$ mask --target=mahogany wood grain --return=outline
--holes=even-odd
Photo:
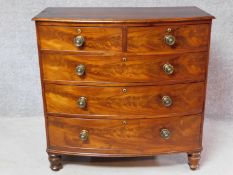
[[[108,28],[100,27],[102,28],[90,27],[71,27],[61,26],[63,27],[57,26],[40,26],[39,25],[38,30],[40,34],[40,40],[41,50],[56,50],[65,51],[63,50],[72,51],[107,51],[111,49],[113,51],[122,51],[122,29],[117,27],[113,28]],[[82,35],[85,39],[85,41],[84,46],[80,47],[75,46],[74,42],[74,38],[79,35]],[[81,29],[81,33],[80,33],[76,30]]]
[[[123,114],[131,115],[132,119],[136,115],[151,115],[155,117],[163,116],[164,117],[172,115],[181,115],[194,114],[201,113],[204,99],[204,83],[194,83],[190,84],[181,84],[165,86],[149,86],[145,87],[143,86],[133,87],[105,87],[83,86],[71,86],[61,85],[45,84],[45,94],[47,105],[47,109],[48,113],[75,114],[84,114],[91,115],[89,114],[110,115],[125,115]],[[172,98],[173,102],[172,106],[166,108],[162,103],[162,96],[169,96]],[[87,106],[85,109],[79,108],[77,103],[78,99],[83,96],[87,98]],[[127,92],[123,92],[123,88],[125,88]]]
[[[108,8],[102,7],[88,7],[84,8],[84,7],[79,8],[75,7],[57,7],[55,8],[51,7],[47,8],[35,17],[32,19],[36,21],[63,22],[74,22],[83,23],[81,22],[90,23],[127,23],[138,22],[142,23],[157,22],[185,21],[190,21],[212,19],[215,17],[194,6],[189,7],[139,7],[141,8],[135,7],[106,7]]]
[[[40,26],[57,26],[82,27],[150,27],[155,26],[172,25],[176,25],[201,24],[210,24],[212,20],[210,19],[203,19],[203,20],[185,21],[173,21],[165,22],[167,21],[153,22],[136,22],[138,21],[132,22],[127,22],[121,23],[115,22],[117,23],[111,22],[102,22],[104,23],[96,22],[91,22],[87,23],[83,22],[66,22],[48,21],[36,21],[39,27]]]
[[[199,163],[201,156],[201,152],[199,151],[195,152],[188,153],[188,163],[190,167],[191,170],[197,170],[195,169],[199,168]]]
[[[209,42],[208,34],[210,29],[210,25],[208,24],[201,24],[199,25],[171,25],[156,27],[129,27],[128,30],[128,39],[127,44],[128,42],[127,48],[128,52],[168,52],[168,53],[173,52],[179,51],[190,50],[195,51],[196,49],[206,51],[208,50],[208,40]],[[173,46],[168,46],[164,41],[164,36],[168,34],[172,34],[176,39],[175,45]],[[170,33],[167,32],[168,27],[172,29],[172,32]]]
[[[191,169],[197,169],[202,148],[202,138],[207,80],[211,27],[213,16],[196,7],[171,7],[121,8],[47,8],[34,18],[36,25],[42,89],[47,139],[47,149],[52,170],[59,170],[62,166],[61,155],[101,156],[106,157],[119,157],[155,155],[165,153],[186,152],[188,156],[188,162]],[[78,48],[73,43],[75,36],[80,35],[76,30],[80,28],[85,39],[84,47]],[[74,70],[77,64],[85,64],[87,73],[81,78],[76,75]],[[164,34],[173,34],[176,38],[176,44],[171,47],[166,45],[164,41]],[[171,75],[164,74],[161,66],[167,62],[174,66],[175,72]],[[88,141],[82,143],[79,138],[79,132],[84,129],[88,130],[90,135]],[[77,106],[77,101],[80,96],[87,96],[87,108],[81,109]],[[173,102],[172,106],[168,107],[163,106],[161,99],[165,95],[171,96]],[[170,139],[161,139],[160,132],[162,128],[168,128],[172,133]],[[172,32],[168,33],[166,28],[171,28]],[[127,61],[122,61],[123,57],[127,57]]]
[[[172,152],[201,149],[199,132],[201,125],[201,115],[190,115],[192,116],[175,117],[171,118],[145,119],[121,120],[90,119],[69,118],[57,117],[48,117],[50,141],[50,149],[61,151],[68,151],[77,152],[84,155],[90,153],[95,154],[93,153],[104,154],[114,154],[115,157],[117,154],[124,155],[141,155],[154,154],[168,152]],[[171,132],[170,138],[167,139],[161,138],[160,131],[165,128]],[[79,137],[81,130],[88,130],[88,141],[81,141]]]
[[[208,57],[206,52],[201,52],[199,53],[189,53],[183,54],[143,56],[130,56],[126,57],[112,56],[94,56],[72,55],[60,54],[56,53],[52,54],[42,54],[43,71],[44,80],[49,81],[67,81],[88,82],[119,82],[123,83],[142,82],[167,83],[171,82],[173,83],[186,82],[203,81],[205,78],[205,68],[206,62]],[[163,65],[168,63],[174,66],[174,71],[172,75],[167,75],[163,70]],[[76,66],[81,64],[85,65],[86,70],[84,76],[78,76],[75,71]],[[123,60],[124,57],[126,61]]]
[[[39,38],[40,38],[38,30],[38,22],[35,22],[36,31],[37,45],[38,51],[38,55],[39,59],[38,60],[39,62],[40,74],[41,88],[42,92],[43,108],[43,112],[45,117],[44,118],[44,122],[46,133],[46,144],[48,145],[46,145],[48,149],[49,139],[47,127],[48,124],[47,123],[46,114],[47,116],[46,105],[45,97],[44,93],[45,95],[44,91],[45,92],[44,88],[43,73],[43,68],[41,56],[43,56],[40,54],[43,54],[39,51],[41,50],[40,45]]]
[[[208,44],[208,57],[206,65],[206,73],[205,77],[206,75],[205,82],[205,91],[204,95],[205,93],[204,99],[206,99],[207,92],[208,76],[209,61],[210,59],[210,50],[211,34],[211,30],[212,22],[211,20],[210,26],[210,30],[208,36],[209,39]],[[201,131],[200,133],[201,137],[201,145],[202,143],[203,133],[204,121],[204,117],[202,118]],[[206,100],[204,100],[203,109],[203,115],[205,112],[205,108]],[[198,162],[199,164],[200,157],[199,155],[199,159]],[[200,153],[201,155],[201,152]]]
[[[62,164],[62,159],[61,155],[53,154],[48,153],[50,154],[48,154],[49,158],[48,156],[50,163],[50,168],[54,171],[60,171],[58,170],[62,169],[63,165]]]

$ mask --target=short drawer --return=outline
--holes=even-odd
[[[111,28],[107,27],[107,28],[102,27],[96,28],[98,27],[78,27],[80,28],[75,27],[53,26],[38,26],[39,40],[41,50],[72,51],[110,51],[108,50],[115,51],[122,51],[122,28]]]
[[[184,151],[197,149],[201,149],[200,136],[202,115],[190,115],[192,116],[174,117],[170,118],[146,119],[122,120],[87,119],[71,118],[67,118],[50,116],[47,118],[49,142],[49,148],[59,151],[73,151],[80,154],[88,155],[88,153],[98,153],[99,155],[111,153],[112,156],[120,154],[133,154],[144,155],[158,153]]]
[[[122,82],[126,83],[131,82],[153,82],[164,83],[175,82],[173,83],[181,82],[202,81],[205,79],[205,75],[208,53],[206,52],[201,52],[197,53],[175,54],[172,55],[136,56],[121,57],[117,56],[86,56],[78,55],[56,54],[50,54],[44,53],[42,54],[43,74],[44,79],[48,81],[66,81],[89,82]]]
[[[202,112],[204,97],[204,91],[205,87],[203,82],[198,83],[182,84],[162,86],[141,86],[115,87],[75,86],[63,85],[45,84],[45,95],[48,113],[73,114],[83,115],[85,114],[90,115],[94,114],[101,115],[129,115],[133,118],[138,115],[151,115],[155,117],[164,116],[171,116],[192,114],[196,114]]]
[[[209,24],[200,24],[196,25],[174,25],[168,26],[146,27],[128,27],[128,52],[155,52],[160,53],[171,52],[203,50],[207,51],[208,49],[210,26]]]

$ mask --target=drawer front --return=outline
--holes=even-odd
[[[208,51],[208,46],[210,26],[209,24],[199,24],[197,25],[181,25],[169,26],[147,27],[136,27],[128,28],[128,52],[165,52],[188,51],[188,50],[192,51],[196,49],[199,50],[203,50]],[[172,45],[168,45],[165,41],[165,36],[169,36],[171,43],[169,44],[175,43]],[[167,28],[171,28],[171,32],[167,32]],[[171,36],[176,37],[171,39]]]
[[[165,117],[170,115],[174,116],[179,115],[196,114],[202,112],[204,96],[204,83],[192,83],[190,84],[185,84],[162,86],[147,86],[125,87],[110,87],[78,86],[59,85],[47,84],[45,86],[45,95],[47,107],[47,112],[52,113],[81,114],[116,115],[133,115],[132,118],[136,115],[142,115],[165,116]]]
[[[202,52],[198,53],[191,53],[170,55],[156,56],[131,56],[127,57],[99,56],[100,57],[94,56],[68,55],[62,54],[42,54],[42,60],[44,75],[44,80],[55,81],[66,81],[89,82],[136,82],[156,82],[161,83],[195,81],[203,81],[205,78],[205,69],[207,61],[208,56],[207,52]],[[170,68],[165,69],[166,64],[172,66],[172,70],[168,69]]]
[[[75,27],[69,27],[49,26],[39,26],[38,29],[40,38],[39,43],[40,41],[40,46],[42,50],[50,50],[73,51],[110,51],[108,50],[115,51],[121,51],[122,49],[122,29],[120,28],[106,28],[102,27],[98,28],[94,27],[83,27],[79,28]],[[76,44],[74,43],[75,39],[78,35],[80,37],[76,39]],[[83,42],[81,41],[80,36],[82,36],[84,40]],[[83,43],[83,45],[81,46],[76,46],[81,44]],[[81,32],[79,30],[80,28]]]
[[[118,120],[90,119],[68,118],[50,116],[47,118],[48,122],[49,146],[52,149],[76,151],[80,153],[84,152],[86,154],[96,152],[100,154],[106,153],[117,154],[149,154],[167,152],[183,151],[196,149],[200,149],[201,115],[191,115],[191,116],[151,119]]]

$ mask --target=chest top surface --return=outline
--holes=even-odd
[[[121,23],[140,22],[170,22],[181,21],[200,20],[204,20],[213,19],[214,17],[206,12],[194,6],[188,7],[87,7],[83,8],[73,7],[49,7],[44,10],[32,19],[38,21],[42,21],[65,22],[90,22],[88,23],[97,22],[112,22],[116,23],[117,22]]]

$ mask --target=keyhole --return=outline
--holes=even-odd
[[[126,62],[127,60],[126,56],[125,58],[124,56],[122,59],[123,62]]]
[[[126,87],[125,89],[124,87],[122,90],[123,93],[126,93],[127,91]]]
[[[128,122],[124,120],[123,122],[122,120],[122,124],[126,125],[127,123]]]

